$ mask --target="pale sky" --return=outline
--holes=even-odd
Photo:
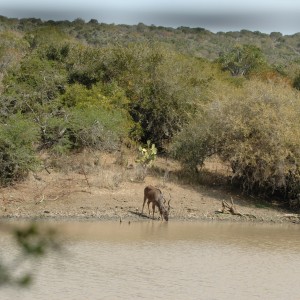
[[[300,0],[250,0],[246,1],[240,0],[159,0],[82,0],[53,0],[49,1],[39,0],[0,0],[0,15],[9,17],[24,18],[30,17],[39,18],[43,20],[73,20],[79,17],[87,21],[91,19],[96,19],[100,22],[109,23],[134,25],[141,22],[147,25],[153,24],[157,26],[176,27],[182,26],[195,27],[202,27],[213,32],[224,31],[238,31],[244,29],[266,33],[276,31],[286,34],[292,34],[300,32]]]

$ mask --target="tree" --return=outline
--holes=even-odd
[[[238,45],[229,51],[225,53],[221,53],[219,58],[219,62],[223,70],[228,70],[232,76],[244,76],[249,74],[249,72],[265,62],[261,49],[253,45]]]
[[[118,46],[104,52],[100,67],[99,72],[103,81],[115,81],[124,90],[129,101],[129,111],[134,121],[142,126],[143,132],[141,140],[145,144],[147,140],[151,140],[160,150],[164,148],[166,144],[170,142],[174,134],[180,130],[181,128],[195,112],[196,108],[205,98],[205,92],[212,80],[212,70],[207,71],[205,62],[195,59],[189,59],[185,56],[177,53],[166,47],[158,43],[154,45],[147,43],[128,44],[128,47]]]

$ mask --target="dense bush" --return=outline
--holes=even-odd
[[[35,123],[27,119],[20,114],[9,116],[5,123],[0,124],[0,184],[6,184],[16,180],[24,178],[28,173],[31,170],[35,168],[37,163],[34,146],[37,145],[39,134],[38,128]]]
[[[300,90],[300,74],[299,74],[294,78],[293,83],[293,87],[298,90]]]
[[[105,150],[117,150],[122,142],[128,137],[132,122],[125,113],[119,110],[111,111],[103,108],[91,107],[80,108],[76,107],[71,107],[73,108],[63,110],[60,114],[51,117],[44,121],[42,128],[39,144],[41,149],[46,149],[57,154],[66,154],[71,150],[87,148]]]
[[[173,29],[140,24],[136,26],[120,26],[83,22],[79,20],[72,22],[47,22],[31,19],[19,21],[0,18],[3,26],[0,33],[0,119],[3,124],[12,124],[12,115],[25,124],[30,118],[36,140],[30,144],[36,146],[36,150],[45,149],[59,153],[65,153],[73,149],[89,148],[114,150],[118,148],[121,141],[132,139],[141,143],[149,140],[157,146],[159,151],[167,149],[176,134],[184,128],[173,143],[177,157],[187,166],[193,168],[212,154],[218,154],[222,159],[231,163],[234,174],[233,180],[241,184],[246,191],[263,191],[267,193],[284,193],[291,197],[296,194],[298,183],[298,97],[286,86],[276,87],[251,80],[285,82],[283,75],[265,64],[266,47],[273,50],[277,37],[248,32],[222,33],[215,35],[202,29]],[[25,145],[15,144],[15,151],[9,152],[14,143],[2,142],[2,148],[4,160],[15,160],[14,155]],[[16,178],[27,172],[19,171],[21,163],[16,163],[5,173],[8,178]],[[199,57],[217,58],[217,53],[234,45],[238,39],[241,44],[228,52],[222,52],[217,64]],[[258,37],[263,40],[252,45],[244,44],[251,39],[257,41]],[[287,76],[295,78],[294,87],[298,89],[295,71]],[[1,127],[2,137],[10,126]],[[290,65],[297,69],[295,60],[290,60]],[[34,160],[28,160],[25,165],[33,165]],[[221,68],[231,71],[221,73]],[[292,127],[288,121],[294,122]]]
[[[71,85],[67,87],[65,93],[60,97],[63,105],[67,107],[89,108],[94,107],[109,109],[123,109],[124,111],[128,111],[129,100],[126,96],[124,91],[116,84],[114,82],[105,84],[104,84],[100,83],[94,85],[90,88],[86,88],[84,85],[76,83]]]
[[[73,148],[90,148],[104,150],[115,150],[119,149],[121,141],[127,137],[130,127],[130,123],[120,111],[114,111],[114,112],[103,109],[87,108],[86,109],[74,108],[70,113],[67,131]]]
[[[219,62],[223,70],[228,70],[232,76],[248,75],[250,71],[256,68],[261,67],[265,62],[261,49],[255,46],[251,45],[237,45],[229,51],[224,53],[220,53]]]
[[[176,52],[170,48],[158,43],[142,42],[133,44],[112,46],[102,48],[77,46],[71,47],[67,62],[67,66],[69,86],[62,98],[65,106],[86,106],[99,104],[113,106],[125,109],[131,116],[135,123],[135,128],[130,136],[137,138],[144,143],[149,140],[156,144],[160,150],[165,148],[166,144],[170,142],[174,134],[180,130],[182,126],[188,122],[202,102],[207,101],[206,92],[218,78],[216,68],[204,60],[188,57]]]
[[[156,144],[160,149],[173,138],[174,133],[178,132],[183,124],[187,123],[189,119],[194,113],[197,105],[205,100],[205,91],[212,80],[213,68],[208,69],[208,63],[201,60],[190,58],[175,52],[160,44],[139,43],[132,44],[127,47],[114,47],[105,53],[98,71],[103,81],[114,81],[124,90],[129,101],[129,112],[136,123],[140,123],[143,130],[142,142],[150,140]]]
[[[206,158],[213,154],[217,154],[222,160],[231,163],[233,174],[232,180],[242,186],[244,191],[250,193],[263,193],[267,195],[277,194],[285,197],[294,198],[300,191],[300,96],[288,87],[252,81],[245,83],[244,89],[238,89],[223,99],[219,98],[209,104],[206,108],[204,113],[182,131],[174,143],[174,154],[189,168],[195,168],[197,164],[203,163]]]

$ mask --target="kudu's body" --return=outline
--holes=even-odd
[[[146,186],[144,190],[144,199],[143,203],[142,212],[143,213],[144,206],[148,198],[148,202],[147,202],[149,214],[150,216],[150,210],[149,206],[151,202],[152,204],[152,216],[154,220],[155,207],[157,206],[160,213],[162,219],[168,220],[169,213],[170,209],[170,204],[169,206],[170,200],[169,200],[168,204],[168,208],[166,208],[164,204],[165,202],[163,195],[160,189],[156,188],[152,186]]]

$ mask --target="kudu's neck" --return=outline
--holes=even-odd
[[[163,204],[161,200],[159,200],[158,203],[158,208],[160,212],[160,214],[164,215],[167,211],[167,210]]]

